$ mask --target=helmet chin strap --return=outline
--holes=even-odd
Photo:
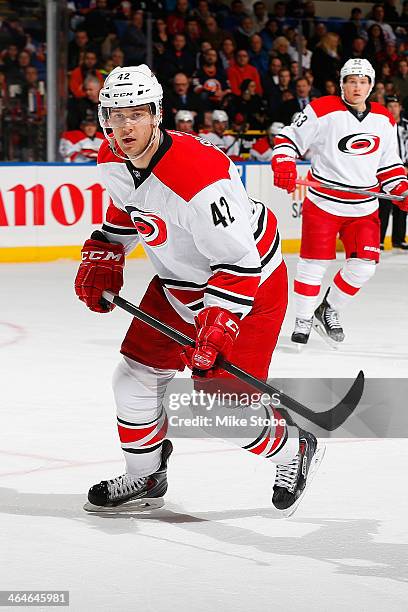
[[[341,96],[342,99],[348,106],[355,107],[359,106],[359,103],[356,103],[354,104],[350,102],[345,98],[344,94],[343,93]],[[368,95],[367,98],[366,97],[365,101],[365,103],[368,97]]]

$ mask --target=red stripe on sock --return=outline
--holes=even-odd
[[[355,295],[359,290],[360,288],[352,285],[346,282],[339,271],[336,275],[333,282],[339,290],[351,296]]]
[[[295,280],[294,283],[294,289],[295,293],[306,296],[318,296],[320,291],[320,285],[311,285]]]

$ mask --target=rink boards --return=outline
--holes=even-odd
[[[101,183],[96,165],[82,164],[0,164],[0,262],[18,262],[49,261],[64,258],[79,259],[80,247],[93,230],[99,228],[103,220],[105,211],[109,203],[109,196]],[[306,190],[302,185],[291,195],[273,186],[270,163],[243,162],[237,164],[243,182],[250,196],[263,202],[272,209],[278,217],[283,251],[287,253],[297,253],[300,245],[301,225],[301,209]],[[305,177],[310,167],[308,163],[299,163],[299,175]],[[144,252],[140,244],[130,257],[145,257]]]

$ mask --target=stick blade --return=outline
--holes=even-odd
[[[351,387],[344,397],[336,406],[325,412],[316,414],[314,421],[317,425],[328,431],[333,431],[338,428],[349,418],[356,408],[359,403],[363,393],[364,389],[365,380],[363,371],[360,371]]]

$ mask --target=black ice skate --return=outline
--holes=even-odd
[[[337,311],[331,307],[327,301],[328,289],[323,301],[314,313],[315,319],[313,323],[313,327],[322,338],[333,348],[338,348],[339,343],[343,342],[345,335],[339,321],[339,317]]]
[[[162,507],[164,503],[163,496],[167,490],[167,466],[168,460],[173,450],[171,440],[164,440],[162,447],[162,460],[158,471],[147,477],[136,478],[126,473],[113,479],[101,482],[91,487],[88,493],[88,503],[84,504],[84,509],[89,512],[107,512],[146,511]]]
[[[303,319],[297,317],[295,321],[295,328],[293,332],[291,337],[291,341],[300,345],[305,345],[308,341],[311,330],[312,329],[313,317],[309,319]]]
[[[276,467],[276,474],[273,492],[272,502],[276,509],[282,512],[283,516],[287,518],[295,512],[312,480],[323,458],[325,451],[325,446],[318,443],[316,437],[312,434],[304,430],[299,430],[299,451],[290,464],[278,464]]]

